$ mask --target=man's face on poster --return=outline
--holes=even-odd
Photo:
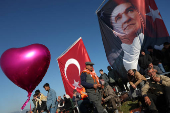
[[[114,34],[118,36],[122,42],[122,43],[129,44],[129,45],[133,43],[134,38],[136,37],[138,33],[141,29],[141,24],[140,17],[141,17],[138,12],[131,3],[123,3],[115,7],[113,11],[112,10],[111,18],[111,22],[113,26],[113,30]]]

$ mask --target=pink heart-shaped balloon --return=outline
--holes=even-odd
[[[41,81],[45,75],[49,66],[51,57],[50,52],[47,47],[41,44],[33,44],[28,46],[20,48],[12,48],[5,51],[2,55],[0,60],[0,64],[3,71],[8,78],[15,84],[23,89],[25,89],[28,93],[32,93],[32,92]]]

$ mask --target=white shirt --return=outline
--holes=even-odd
[[[123,43],[122,42],[121,46],[124,52],[123,61],[124,66],[127,71],[130,69],[135,69],[139,70],[140,68],[138,65],[138,61],[140,53],[141,47],[143,43],[144,35],[145,34],[141,33],[136,37],[135,37],[132,44],[130,45]]]

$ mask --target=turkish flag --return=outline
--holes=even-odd
[[[168,37],[169,35],[169,34],[165,25],[162,18],[157,6],[154,0],[129,0],[137,9],[141,14],[143,18],[145,28],[145,32],[144,34],[148,37],[155,38]]]
[[[145,0],[145,5],[146,3],[145,7],[146,23],[146,32],[147,32],[146,34],[150,37],[155,38],[168,37],[169,35],[169,34],[164,23],[159,11],[156,4],[154,0]]]
[[[59,66],[62,78],[66,93],[67,94],[71,97],[73,96],[73,90],[76,89],[79,93],[81,89],[80,86],[81,85],[80,76],[81,72],[84,70],[85,66],[85,62],[91,61],[90,60],[90,59],[83,42],[81,38],[79,38],[68,50],[57,59]]]

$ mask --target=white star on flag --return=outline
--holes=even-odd
[[[161,19],[162,19],[160,15],[159,14],[159,10],[157,9],[158,10],[153,10],[149,5],[150,12],[145,15],[147,15],[152,17],[153,21],[154,22],[156,18]]]
[[[79,84],[79,80],[77,83],[74,79],[74,84],[71,84],[76,88],[74,89],[81,88],[78,84]]]

